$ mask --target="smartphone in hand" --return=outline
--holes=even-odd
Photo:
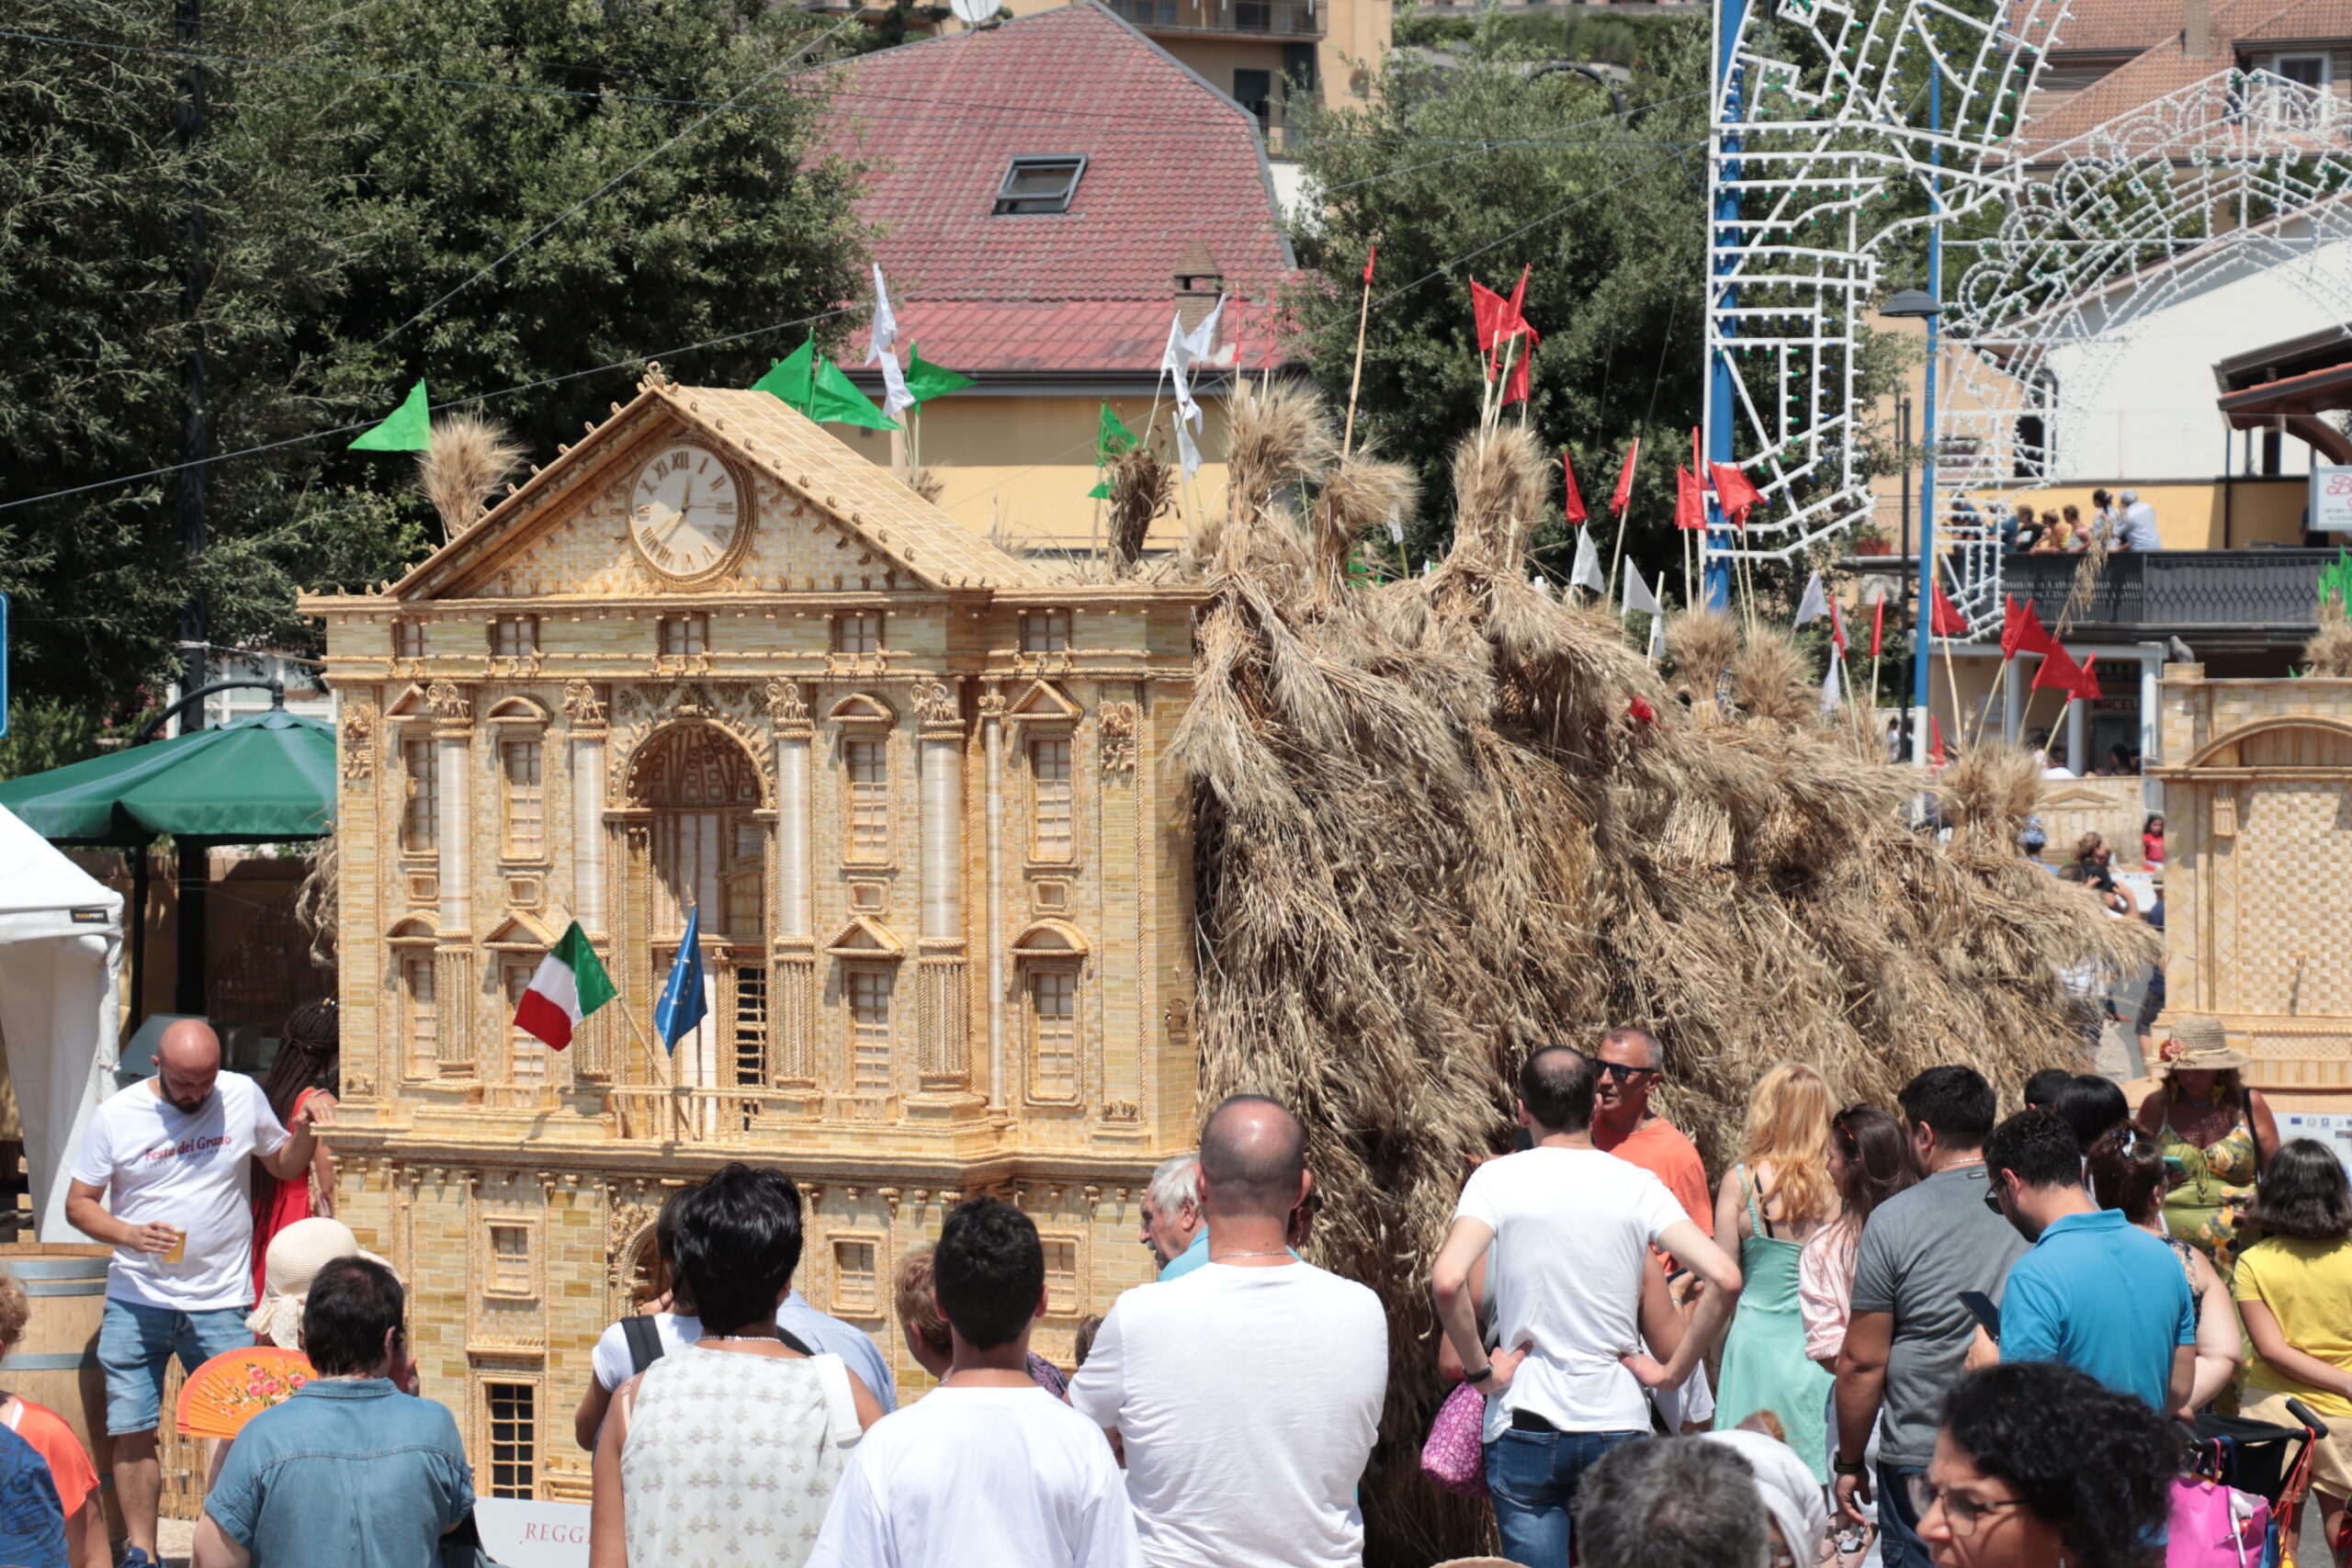
[[[1989,1338],[1997,1344],[2001,1336],[1999,1309],[1986,1293],[1975,1291],[1960,1292],[1960,1301],[1984,1329]]]

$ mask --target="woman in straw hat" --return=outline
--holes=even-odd
[[[2262,1094],[2245,1086],[2240,1071],[2250,1058],[2230,1046],[2221,1021],[2211,1014],[2192,1013],[2178,1016],[2158,1070],[2161,1081],[2138,1109],[2140,1128],[2158,1137],[2165,1158],[2181,1168],[2163,1205],[2167,1230],[2200,1248],[2226,1276],[2234,1265],[2240,1209],[2253,1197],[2256,1179],[2279,1145],[2275,1121]]]

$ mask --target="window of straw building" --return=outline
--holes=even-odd
[[[834,1280],[833,1311],[843,1315],[862,1317],[875,1316],[878,1310],[878,1244],[873,1240],[842,1239],[833,1242]]]
[[[411,1077],[432,1077],[438,1074],[437,1040],[436,972],[434,953],[429,948],[400,950],[400,977],[405,1053]]]
[[[1074,858],[1074,806],[1072,784],[1072,741],[1069,737],[1035,739],[1029,745],[1033,791],[1032,859],[1042,862],[1068,862]]]
[[[531,1252],[531,1228],[526,1224],[492,1223],[487,1227],[491,1277],[486,1289],[491,1295],[514,1299],[533,1299],[536,1295]]]
[[[884,615],[877,612],[844,614],[835,617],[833,624],[834,652],[846,655],[871,655],[880,652],[883,647]]]
[[[546,856],[546,796],[542,772],[543,746],[538,739],[506,739],[500,742],[502,790],[503,856],[511,861],[538,861]]]
[[[842,742],[848,789],[848,828],[845,858],[853,863],[883,863],[890,859],[889,788],[887,741],[877,739],[852,739]]]
[[[734,971],[734,1080],[739,1087],[761,1087],[766,1083],[765,1047],[768,1026],[768,971],[763,964],[739,964]]]
[[[428,645],[427,624],[415,620],[397,620],[391,626],[391,638],[393,656],[401,659],[414,660],[425,657]]]
[[[546,1043],[511,1021],[536,971],[536,964],[528,961],[513,961],[503,965],[503,977],[508,1009],[508,1081],[516,1087],[536,1088],[548,1082],[548,1051]]]
[[[1067,610],[1053,610],[1023,614],[1020,619],[1021,634],[1021,651],[1026,654],[1049,654],[1065,652],[1069,649],[1070,616]]]
[[[888,1093],[891,1084],[891,1043],[890,1009],[892,975],[880,969],[851,969],[845,975],[851,1026],[852,1087],[859,1093]]]
[[[1047,1313],[1051,1315],[1075,1315],[1079,1311],[1080,1298],[1079,1285],[1079,1243],[1073,1238],[1043,1237],[1041,1241],[1045,1265]]]
[[[401,823],[401,847],[403,853],[413,855],[432,855],[438,852],[437,795],[437,756],[435,740],[428,737],[403,739],[401,744],[405,795]]]
[[[493,1497],[527,1499],[536,1496],[537,1385],[527,1382],[487,1382],[482,1385],[490,1455],[488,1495]]]
[[[535,615],[500,617],[489,623],[490,651],[492,657],[505,659],[524,659],[538,652],[538,620]]]
[[[700,655],[709,650],[708,616],[700,615],[663,617],[659,624],[660,654],[667,659]]]
[[[1068,1100],[1078,1097],[1080,1070],[1077,1021],[1077,976],[1070,968],[1035,968],[1028,976],[1030,1042],[1034,1097],[1043,1100]]]

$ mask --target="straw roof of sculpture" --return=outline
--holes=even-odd
[[[1532,1046],[1593,1043],[1611,1023],[1645,1021],[1663,1040],[1670,1078],[1660,1105],[1719,1166],[1732,1150],[1750,1086],[1777,1060],[1815,1063],[1843,1100],[1883,1103],[1926,1066],[1966,1060],[2008,1090],[2035,1068],[2077,1059],[2082,1015],[2061,974],[2079,961],[2143,965],[2155,953],[2146,927],[2109,920],[2086,891],[2054,880],[2014,848],[2039,782],[2029,758],[1984,746],[1939,781],[1949,841],[1907,820],[1926,778],[1883,761],[1865,723],[1823,723],[1815,679],[1783,634],[1741,635],[1723,617],[1682,617],[1663,672],[1628,644],[1610,611],[1559,602],[1528,586],[1523,550],[1548,493],[1544,460],[1530,436],[1509,426],[1467,438],[1457,459],[1454,542],[1433,574],[1371,588],[1348,586],[1338,563],[1397,489],[1362,457],[1336,457],[1327,417],[1247,393],[1232,404],[1235,505],[1182,558],[1212,593],[1199,624],[1198,685],[1173,744],[1196,834],[1199,1078],[1204,1108],[1237,1091],[1272,1094],[1302,1116],[1323,1206],[1313,1258],[1376,1289],[1391,1310],[1392,1365],[1374,1510],[1376,1561],[1419,1562],[1476,1547],[1481,1516],[1421,1482],[1414,1461],[1438,1397],[1429,1270],[1469,1165],[1509,1145],[1516,1068]],[[1382,498],[1343,519],[1317,514],[1332,492]]]

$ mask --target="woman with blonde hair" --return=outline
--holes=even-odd
[[[1809,1064],[1778,1064],[1757,1084],[1750,1100],[1743,1160],[1723,1178],[1717,1199],[1714,1233],[1719,1244],[1736,1236],[1744,1290],[1724,1346],[1716,1418],[1718,1429],[1732,1428],[1758,1411],[1771,1411],[1787,1429],[1788,1442],[1823,1484],[1827,1484],[1826,1415],[1831,1375],[1808,1358],[1799,1292],[1799,1269],[1804,1243],[1838,1217],[1842,1204],[1829,1171],[1833,1099],[1824,1077]]]

